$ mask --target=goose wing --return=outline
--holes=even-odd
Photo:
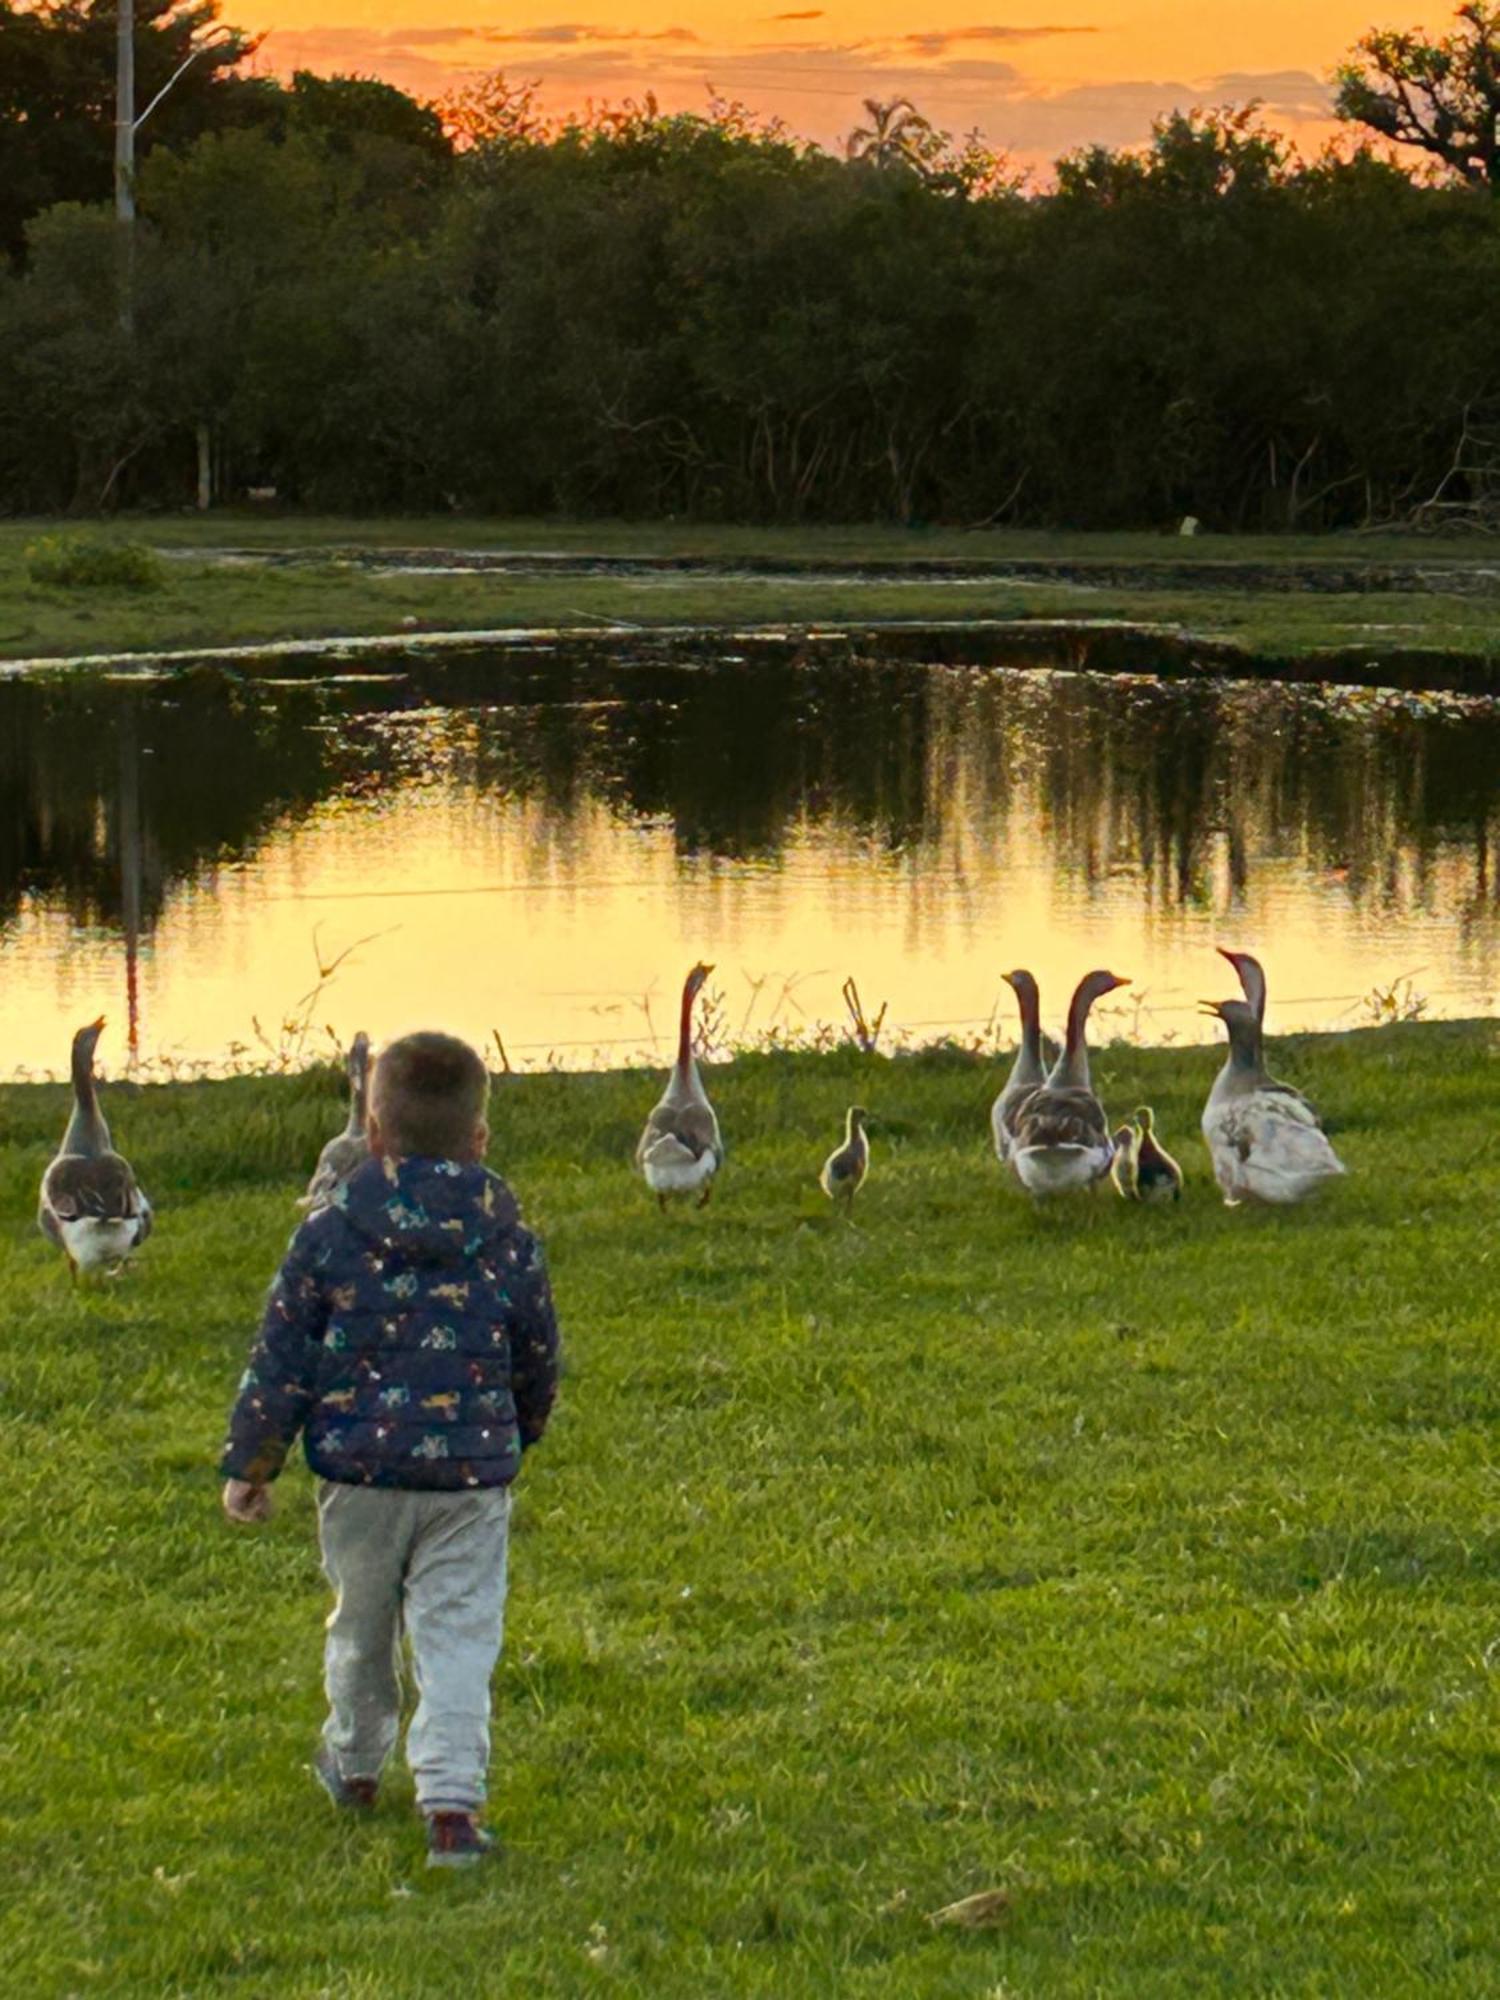
[[[126,1159],[113,1152],[89,1156],[62,1155],[52,1161],[42,1180],[38,1219],[43,1233],[61,1245],[64,1225],[88,1221],[132,1225],[131,1247],[138,1247],[150,1233],[152,1222],[151,1206]]]
[[[996,1154],[1002,1163],[1008,1160],[1015,1146],[1018,1124],[1029,1102],[1043,1086],[1036,1082],[1008,1083],[993,1103],[991,1116],[992,1132]]]
[[[695,1162],[711,1152],[716,1167],[722,1157],[722,1146],[716,1116],[708,1103],[667,1104],[664,1100],[650,1114],[637,1147],[636,1165],[643,1168],[649,1155],[671,1149],[666,1141]]]
[[[1218,1179],[1225,1190],[1245,1193],[1262,1200],[1281,1203],[1299,1200],[1325,1181],[1346,1172],[1311,1107],[1299,1093],[1277,1086],[1257,1091],[1229,1105],[1204,1123]]]
[[[1110,1132],[1102,1105],[1092,1091],[1084,1088],[1039,1086],[1018,1108],[1013,1139],[1014,1147],[1031,1149],[1055,1147],[1088,1148],[1110,1145]]]

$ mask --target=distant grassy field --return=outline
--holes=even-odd
[[[1362,569],[1406,563],[1482,568],[1500,561],[1493,544],[1436,542],[1412,537],[1234,538],[849,529],[759,530],[671,524],[335,520],[217,514],[112,522],[86,530],[175,550],[294,548],[329,558],[300,568],[228,568],[178,553],[159,592],[43,587],[28,580],[23,550],[43,533],[72,528],[59,522],[0,522],[0,658],[197,647],[301,637],[364,636],[397,632],[626,622],[740,624],[942,618],[1110,617],[1176,626],[1262,654],[1298,654],[1350,645],[1500,655],[1496,597],[1437,587],[1420,593],[1273,591],[1246,585],[1176,587],[1118,576],[1117,565],[1237,562],[1273,569],[1295,563]],[[436,547],[637,555],[882,561],[953,556],[973,563],[1057,561],[1077,567],[1066,580],[984,579],[964,582],[672,575],[644,577],[372,574],[336,561],[334,552]]]
[[[1193,1176],[1180,1210],[1136,1213],[1105,1193],[1039,1212],[1004,1186],[985,1146],[993,1070],[958,1058],[748,1057],[711,1075],[732,1157],[712,1209],[660,1218],[624,1165],[654,1080],[535,1075],[496,1087],[494,1152],[548,1240],[570,1362],[553,1432],[523,1474],[508,1641],[497,1679],[493,1803],[507,1858],[471,1879],[428,1876],[403,1773],[370,1826],[339,1823],[304,1770],[320,1715],[321,1584],[305,1472],[287,1474],[268,1531],[231,1531],[218,1517],[214,1460],[230,1395],[307,1166],[341,1114],[333,1076],[111,1091],[109,1112],[159,1206],[159,1231],[118,1285],[76,1294],[28,1218],[65,1106],[55,1086],[0,1089],[0,1372],[5,1484],[0,1509],[0,1972],[7,1993],[419,2000],[465,1994],[793,2000],[1494,1995],[1500,1926],[1495,1894],[1500,1550],[1493,1266],[1500,1157],[1495,1036],[1478,1026],[1412,1026],[1278,1044],[1277,1066],[1315,1093],[1352,1173],[1317,1206],[1283,1215],[1222,1209],[1194,1133],[1213,1053],[1105,1050],[1096,1073],[1111,1111],[1150,1099]],[[854,1228],[833,1221],[811,1178],[853,1096],[874,1112],[875,1167]],[[928,1912],[989,1888],[1011,1896],[997,1929],[933,1928]]]

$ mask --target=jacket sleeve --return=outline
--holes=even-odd
[[[220,1466],[221,1476],[266,1484],[279,1474],[291,1445],[307,1416],[313,1399],[317,1360],[329,1306],[315,1272],[305,1224],[296,1234],[271,1289],[260,1330],[241,1381]]]
[[[538,1442],[544,1433],[556,1393],[559,1364],[559,1339],[553,1302],[541,1245],[528,1231],[521,1230],[516,1273],[510,1284],[512,1315],[510,1333],[512,1390],[523,1449]]]

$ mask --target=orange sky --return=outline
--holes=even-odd
[[[436,95],[477,72],[500,67],[514,80],[539,78],[545,101],[555,108],[653,91],[668,109],[701,106],[708,83],[826,143],[860,122],[862,97],[909,94],[934,121],[958,133],[977,125],[991,143],[1036,164],[1088,141],[1131,144],[1146,136],[1152,117],[1175,106],[1263,98],[1271,123],[1314,141],[1322,135],[1327,72],[1370,25],[1447,24],[1449,0],[1222,0],[1051,0],[1011,6],[992,0],[953,0],[930,15],[888,0],[762,1],[765,11],[720,0],[661,0],[655,12],[642,11],[639,0],[589,0],[575,11],[537,0],[510,13],[482,0],[230,0],[225,17],[247,28],[271,31],[260,61],[281,73],[298,66],[383,76],[420,95]]]

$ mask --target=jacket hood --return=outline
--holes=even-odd
[[[517,1202],[504,1182],[484,1166],[412,1156],[398,1160],[373,1158],[361,1165],[335,1196],[334,1203],[360,1235],[382,1247],[397,1248],[420,1261],[445,1262],[473,1257],[487,1241],[513,1228],[520,1221]]]

